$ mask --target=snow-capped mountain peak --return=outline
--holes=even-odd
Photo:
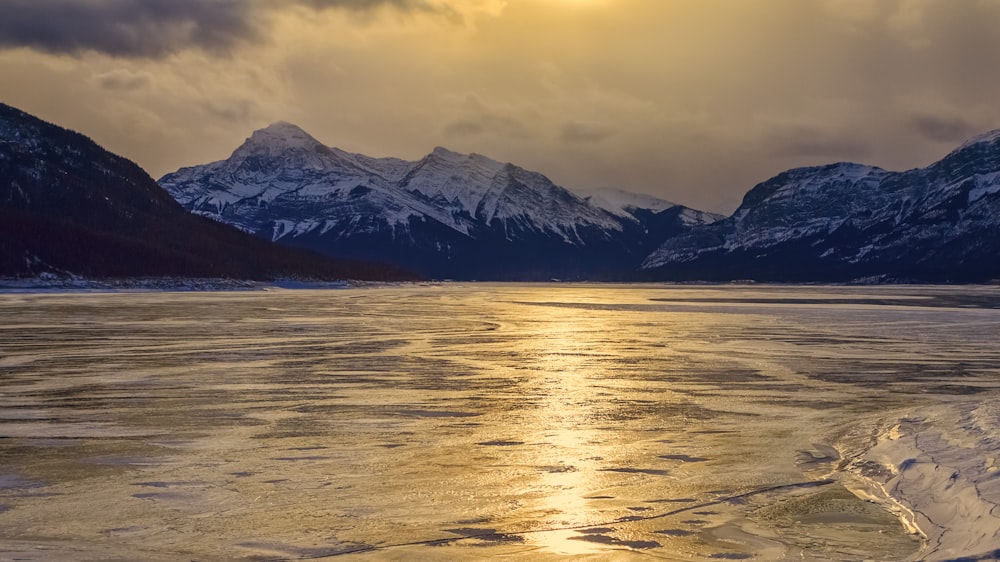
[[[357,166],[349,154],[326,146],[299,127],[287,122],[279,121],[255,132],[222,163],[236,173],[238,168],[240,174],[258,177],[262,174],[267,175],[278,169],[291,170],[325,170],[336,168]]]
[[[313,138],[306,131],[297,125],[283,120],[278,120],[265,127],[254,132],[271,135],[289,137],[302,137]]]
[[[414,164],[401,183],[402,187],[412,192],[418,192],[431,199],[438,200],[457,211],[466,211],[474,215],[480,203],[493,188],[498,176],[506,165],[477,154],[462,154],[437,146],[429,155]]]
[[[392,158],[374,158],[325,146],[296,125],[280,122],[254,132],[227,160],[184,169],[161,178],[160,184],[188,209],[283,243],[308,247],[337,256],[365,257],[397,262],[432,276],[505,278],[515,275],[542,278],[595,268],[610,271],[635,267],[651,245],[692,225],[689,214],[657,212],[673,205],[636,196],[633,215],[622,216],[590,203],[540,174],[478,154],[463,154],[439,146],[420,160],[410,162]]]
[[[431,156],[442,159],[451,160],[459,160],[467,158],[468,155],[456,152],[441,146],[435,146],[429,156]]]
[[[278,121],[264,128],[254,131],[244,145],[254,148],[265,148],[281,150],[296,149],[311,149],[324,146],[320,142],[296,125],[282,121]]]
[[[434,166],[451,168],[455,167],[465,170],[471,170],[482,176],[491,176],[496,174],[505,167],[509,165],[476,153],[463,154],[438,146],[416,165],[427,164]]]

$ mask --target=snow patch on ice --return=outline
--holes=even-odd
[[[890,423],[879,433],[874,446],[848,464],[847,469],[865,484],[855,492],[889,504],[905,523],[926,538],[926,546],[919,554],[920,560],[942,560],[994,552],[1000,543],[1000,404],[990,401],[968,401],[922,408],[919,415],[903,417]]]

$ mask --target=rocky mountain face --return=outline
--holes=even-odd
[[[556,185],[543,175],[476,154],[461,154],[438,148],[415,163],[391,158],[373,158],[327,147],[293,124],[277,123],[256,132],[226,160],[183,169],[163,177],[158,182],[189,210],[280,243],[312,249],[332,256],[377,259],[409,268],[435,278],[515,280],[562,278],[615,279],[628,277],[651,251],[669,237],[721,218],[652,198],[607,190],[582,197]]]
[[[338,262],[303,251],[291,251],[233,228],[188,213],[143,170],[130,161],[106,151],[85,136],[45,122],[9,106],[0,104],[0,276],[29,276],[47,273],[93,277],[151,276],[218,277],[261,279],[289,276],[323,279],[396,279],[413,277],[396,269],[364,263]]]
[[[677,280],[842,281],[883,281],[970,282],[1000,278],[1000,129],[969,140],[940,161],[925,168],[895,173],[873,167],[846,163],[789,170],[752,188],[738,209],[731,217],[668,239],[642,263],[647,278]]]

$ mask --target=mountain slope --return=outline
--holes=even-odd
[[[722,280],[749,279],[776,281],[844,281],[860,279],[943,282],[986,281],[1000,276],[1000,130],[967,141],[943,159],[927,167],[903,172],[891,172],[868,166],[845,163],[787,171],[752,188],[732,217],[668,240],[644,261],[643,266],[653,278]]]
[[[714,217],[671,204],[633,214],[609,211],[559,186],[540,174],[474,154],[461,154],[439,148],[415,162],[353,154],[323,145],[293,124],[277,123],[253,133],[227,160],[179,170],[160,179],[160,184],[188,209],[280,243],[313,249],[334,256],[386,260],[438,278],[483,279],[614,278],[630,273],[663,238],[685,230],[694,222],[706,222]]]
[[[723,215],[699,211],[648,195],[634,193],[615,188],[601,188],[589,190],[573,190],[579,195],[591,206],[602,209],[616,216],[640,223],[647,221],[651,217],[675,217],[678,224],[691,227],[711,224],[723,219]]]
[[[0,275],[34,275],[45,271],[95,277],[138,276],[183,276],[267,279],[282,276],[299,276],[319,278],[398,278],[406,276],[395,269],[360,263],[341,263],[303,252],[293,252],[187,212],[134,163],[106,151],[85,136],[45,122],[9,106],[0,104]]]

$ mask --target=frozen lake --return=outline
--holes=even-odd
[[[367,560],[594,559],[745,560],[940,559],[988,556],[1000,547],[1000,478],[1000,345],[1000,289],[993,287],[858,287],[448,284],[354,289],[195,293],[0,293],[0,560],[141,560],[326,559]]]

